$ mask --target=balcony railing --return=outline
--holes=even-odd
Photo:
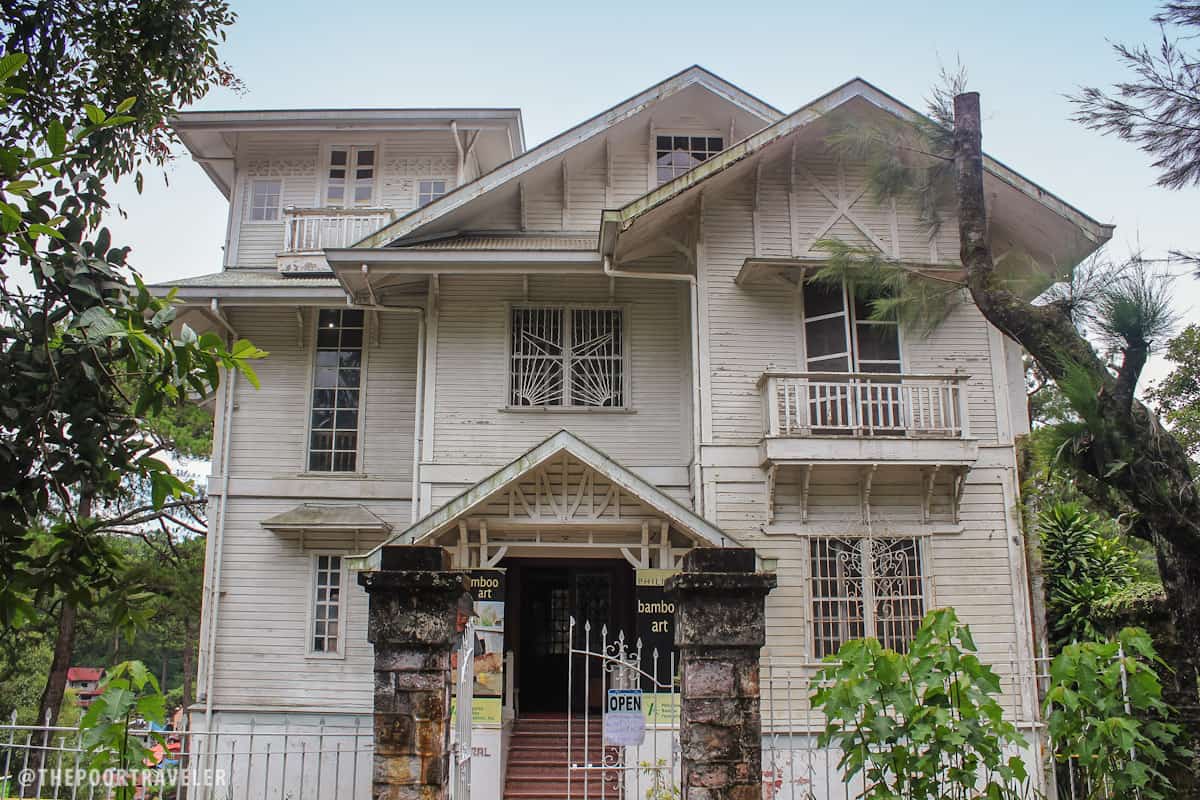
[[[324,249],[347,247],[375,232],[393,219],[393,212],[389,209],[365,208],[343,209],[326,208],[314,209],[289,208],[284,210],[285,236],[282,254],[318,253]]]
[[[843,436],[959,439],[968,436],[965,402],[965,375],[932,375],[853,373],[792,373],[768,372],[760,380],[764,403],[765,426],[767,437]]]

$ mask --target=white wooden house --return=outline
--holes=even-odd
[[[858,78],[788,115],[699,67],[691,67],[529,150],[514,108],[193,112],[180,115],[175,128],[231,207],[223,263],[216,273],[174,282],[193,322],[251,339],[271,355],[257,366],[261,390],[230,378],[215,401],[216,426],[196,724],[214,731],[259,726],[364,726],[372,707],[372,649],[365,636],[366,599],[352,571],[376,563],[382,542],[432,542],[448,547],[460,567],[506,569],[505,711],[500,722],[479,722],[475,735],[475,797],[499,797],[513,717],[567,709],[565,638],[570,616],[631,631],[635,569],[672,568],[691,546],[748,545],[780,579],[768,602],[768,657],[800,675],[849,638],[870,634],[901,648],[926,609],[951,604],[972,627],[985,659],[1012,677],[1034,656],[1018,503],[1014,439],[1028,430],[1020,352],[966,301],[928,335],[869,320],[850,287],[834,292],[803,281],[824,256],[816,242],[835,237],[926,269],[959,270],[955,225],[931,233],[905,203],[878,205],[864,192],[864,165],[835,158],[828,146],[830,111],[868,122],[915,112]],[[1111,230],[1006,166],[989,158],[985,178],[995,252],[1019,251],[1049,274],[1062,274],[1110,238]],[[1026,724],[1037,716],[1029,695],[1013,689],[1012,707]]]

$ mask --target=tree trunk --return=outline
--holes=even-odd
[[[74,603],[64,598],[59,612],[57,631],[51,664],[46,684],[40,700],[37,724],[55,725],[58,719],[64,697],[75,638],[76,607]]]
[[[1025,481],[1029,479],[1033,466],[1032,448],[1028,436],[1022,436],[1017,441],[1018,486],[1020,491],[1021,515],[1023,526],[1023,545],[1030,601],[1030,612],[1035,652],[1035,656],[1040,655],[1048,644],[1047,617],[1045,602],[1045,580],[1040,536],[1037,525],[1039,510],[1035,500],[1036,494],[1029,496],[1024,491]]]
[[[1184,740],[1178,743],[1194,752],[1190,763],[1173,765],[1168,771],[1179,798],[1200,798],[1200,754],[1196,753],[1200,738],[1200,699],[1197,688],[1200,677],[1200,567],[1193,556],[1179,552],[1161,536],[1156,536],[1156,557],[1170,612],[1171,626],[1154,639],[1160,655],[1171,667],[1171,672],[1163,676],[1163,699],[1175,709],[1178,721],[1184,728]]]
[[[1063,309],[1053,304],[1034,306],[1011,292],[997,274],[989,243],[984,189],[979,94],[963,93],[954,98],[954,157],[961,259],[973,300],[988,321],[1025,348],[1056,383],[1082,370],[1097,386],[1091,418],[1076,408],[1090,428],[1083,448],[1068,454],[1073,467],[1094,479],[1101,491],[1114,490],[1139,514],[1136,532],[1155,545],[1160,572],[1179,642],[1177,651],[1162,654],[1175,671],[1167,689],[1184,728],[1186,744],[1200,742],[1200,716],[1197,712],[1197,662],[1200,647],[1200,503],[1186,452],[1132,394],[1145,359],[1144,347],[1129,346],[1120,372],[1115,378]],[[1176,798],[1200,799],[1194,764],[1188,771],[1174,770]]]

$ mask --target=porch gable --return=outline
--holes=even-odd
[[[404,531],[395,534],[369,552],[347,559],[351,570],[379,569],[382,548],[391,544],[437,544],[465,547],[468,523],[479,530],[480,562],[497,561],[505,555],[509,545],[541,546],[541,532],[553,527],[556,533],[578,534],[589,544],[627,550],[632,546],[663,551],[659,561],[670,558],[682,538],[690,546],[715,547],[739,546],[733,538],[656,487],[567,431],[562,430],[473,486]],[[647,560],[628,550],[624,556],[632,562]],[[497,550],[489,557],[489,546]]]

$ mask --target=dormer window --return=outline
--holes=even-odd
[[[655,138],[656,146],[656,176],[658,185],[668,182],[690,170],[717,154],[723,150],[723,138],[719,136],[681,134],[677,135],[657,134]]]

